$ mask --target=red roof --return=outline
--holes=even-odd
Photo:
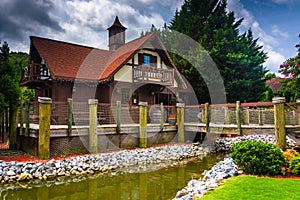
[[[116,50],[114,51],[104,50],[70,43],[48,39],[32,36],[30,38],[32,43],[35,47],[49,69],[53,77],[59,79],[83,79],[104,81],[108,79],[113,75],[125,64],[134,56],[136,52],[143,48],[146,43],[157,37],[168,59],[170,58],[159,38],[154,32],[143,37],[137,39],[125,44]],[[175,69],[175,66],[170,59],[171,64]]]

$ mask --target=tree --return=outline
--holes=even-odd
[[[273,96],[274,98],[274,93],[272,87],[270,86],[266,86],[266,89],[264,93],[263,97],[261,101],[268,102],[272,101]],[[264,80],[267,82],[268,80],[272,80],[270,79],[276,78],[276,77],[275,73],[268,73],[264,76]],[[278,83],[279,85],[279,82]]]
[[[17,128],[18,108],[19,102],[21,95],[21,91],[19,87],[19,81],[18,68],[10,62],[11,54],[7,42],[4,42],[0,49],[0,92],[1,112],[5,111],[3,110],[9,111],[9,128],[10,126],[9,135],[9,149],[17,149],[17,134],[16,132]]]
[[[189,36],[200,44],[204,48],[214,61],[220,71],[226,90],[227,101],[232,102],[239,100],[258,101],[262,99],[265,88],[264,76],[267,71],[262,65],[267,58],[266,54],[260,49],[263,47],[258,45],[258,39],[254,39],[251,29],[246,33],[240,35],[238,29],[243,19],[236,20],[233,12],[227,12],[226,9],[227,4],[226,0],[218,1],[220,0],[186,0],[182,6],[180,11],[176,11],[174,18],[171,22],[170,29],[180,32]],[[194,66],[188,63],[184,58],[171,54],[177,67],[192,85],[198,97],[199,102],[203,103],[210,101],[208,94],[205,78],[200,75],[195,68],[199,67],[203,69],[209,66],[203,66],[207,63],[203,61],[198,62],[199,66]]]
[[[288,101],[295,101],[300,98],[300,90],[299,92],[300,84],[300,43],[295,46],[297,48],[297,52],[298,52],[296,56],[288,59],[283,63],[280,66],[279,72],[283,74],[286,79],[283,82],[283,84],[279,91],[279,95],[286,97],[287,102]],[[298,37],[300,38],[300,33]]]

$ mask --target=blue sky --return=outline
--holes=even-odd
[[[116,15],[118,15],[123,25],[127,27],[127,38],[132,39],[140,34],[141,30],[150,28],[153,23],[157,27],[162,27],[165,23],[169,24],[173,17],[176,9],[180,9],[184,0],[75,0],[0,0],[0,42],[7,41],[12,51],[18,51],[29,52],[29,36],[33,35],[96,47],[107,48],[107,32],[106,28],[111,25]],[[259,38],[259,42],[268,54],[269,58],[264,65],[272,72],[277,72],[280,64],[285,60],[296,55],[296,50],[295,45],[300,43],[298,36],[300,33],[300,0],[228,0],[228,10],[235,12],[236,18],[245,18],[240,28],[241,34],[251,27],[255,38]]]
[[[244,20],[241,29],[245,30],[251,28],[254,33],[255,37],[259,39],[260,44],[263,45],[264,49],[268,54],[269,58],[265,64],[265,65],[270,71],[277,72],[279,64],[285,60],[296,55],[297,51],[295,47],[296,44],[300,43],[300,38],[297,37],[300,33],[300,0],[228,0],[228,9],[233,10],[238,18],[243,16]]]

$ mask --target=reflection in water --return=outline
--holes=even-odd
[[[76,200],[78,199],[91,200],[97,199],[102,200],[159,200],[171,199],[175,197],[177,191],[186,186],[187,182],[193,178],[199,178],[205,169],[210,169],[213,165],[224,157],[224,155],[210,155],[202,160],[196,159],[192,159],[186,164],[173,167],[164,168],[159,170],[139,173],[120,173],[113,176],[111,173],[100,175],[87,176],[85,180],[80,180],[77,178],[70,178],[61,182],[48,182],[41,184],[30,184],[30,188],[18,188],[2,191],[1,190],[0,197],[2,199],[10,199],[55,200],[67,199]]]

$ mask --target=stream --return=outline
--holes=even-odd
[[[59,200],[63,199],[80,200],[92,200],[96,199],[103,200],[165,200],[174,198],[177,192],[187,185],[188,182],[193,178],[200,178],[203,171],[209,169],[217,162],[223,159],[225,155],[223,154],[211,154],[202,159],[194,158],[186,160],[179,165],[171,166],[153,170],[150,166],[142,170],[128,169],[120,169],[116,171],[101,174],[97,174],[80,177],[56,178],[55,180],[43,182],[39,181],[29,183],[23,182],[18,183],[18,184],[0,188],[0,199],[7,200],[26,199],[31,200]]]

